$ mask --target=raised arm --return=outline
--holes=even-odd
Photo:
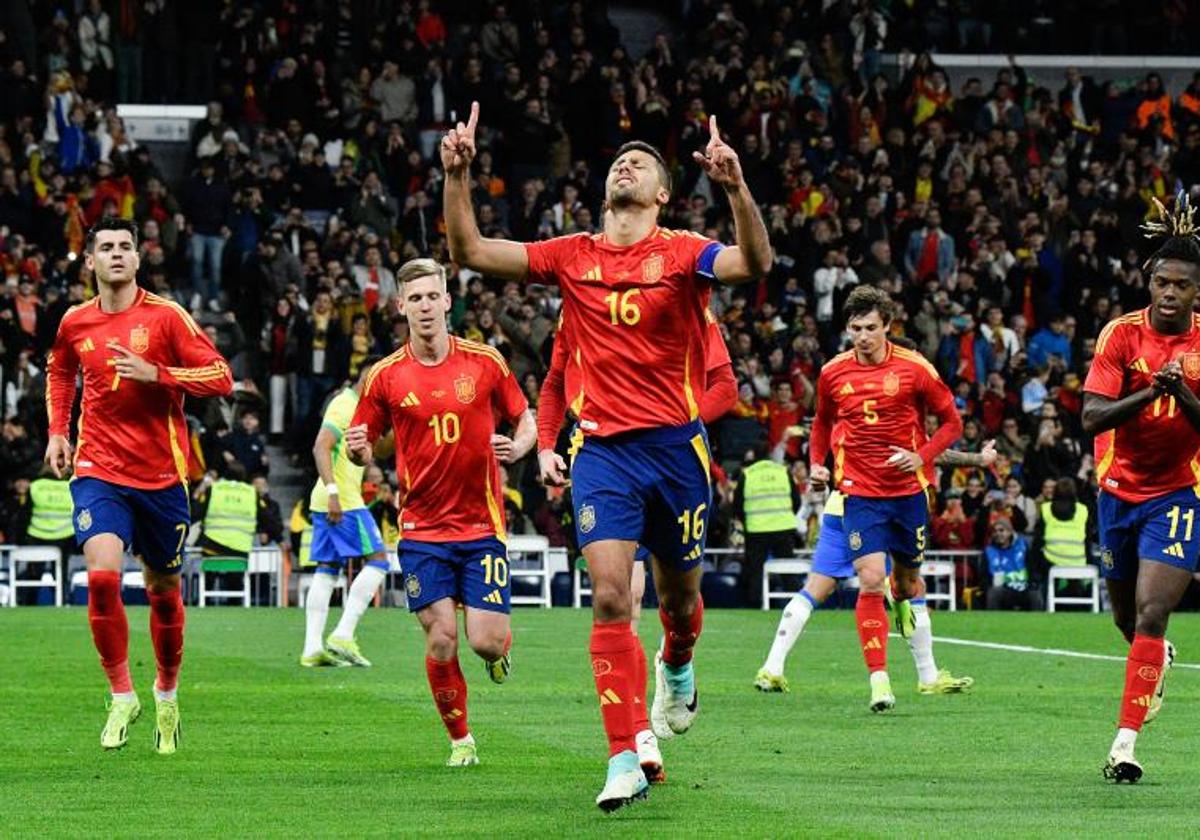
[[[524,244],[508,240],[484,238],[478,229],[470,194],[470,166],[476,154],[475,135],[479,111],[479,102],[472,102],[470,115],[467,124],[460,122],[446,134],[440,145],[440,152],[445,174],[443,194],[444,212],[450,256],[459,264],[491,276],[514,280],[524,280],[528,270],[528,260]]]
[[[736,245],[722,250],[714,261],[714,275],[723,283],[738,284],[764,277],[772,268],[773,256],[766,227],[756,204],[745,181],[736,152],[721,139],[715,115],[709,119],[710,140],[703,152],[694,152],[693,157],[712,181],[723,188],[729,201],[734,220]]]

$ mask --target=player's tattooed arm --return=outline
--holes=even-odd
[[[935,464],[942,466],[949,466],[954,467],[961,466],[989,468],[996,460],[995,440],[990,440],[985,443],[980,452],[976,453],[947,450],[942,453],[935,460]]]
[[[1093,436],[1121,425],[1131,419],[1161,394],[1155,387],[1147,387],[1119,399],[1114,399],[1092,392],[1085,392],[1081,419],[1084,432]]]
[[[446,176],[443,188],[443,200],[448,244],[451,257],[460,264],[483,273],[509,280],[523,280],[528,272],[528,258],[524,244],[507,240],[484,238],[479,231],[470,194],[470,167],[476,152],[475,136],[479,113],[479,102],[472,102],[469,119],[465,124],[461,121],[447,132],[440,145],[440,154]]]

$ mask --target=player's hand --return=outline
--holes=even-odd
[[[554,487],[564,487],[567,483],[567,468],[564,459],[550,448],[538,451],[538,458],[540,477],[544,485]]]
[[[505,435],[493,434],[490,439],[491,447],[497,459],[504,463],[512,463],[515,459],[516,450],[513,440]]]
[[[721,139],[715,114],[709,118],[710,139],[703,153],[693,151],[693,157],[712,181],[728,190],[732,190],[742,186],[743,176],[738,157],[735,151]]]
[[[917,472],[924,465],[924,461],[918,453],[904,449],[894,445],[890,447],[893,453],[886,463],[890,466],[895,466],[904,472]]]
[[[73,449],[69,440],[64,435],[50,435],[44,457],[45,464],[49,466],[56,478],[62,479],[71,469],[73,454]]]
[[[1161,393],[1175,393],[1183,379],[1182,368],[1178,360],[1171,360],[1152,376],[1155,390]]]
[[[123,379],[145,383],[156,383],[159,377],[158,366],[147,361],[115,341],[111,341],[105,346],[116,354],[112,361],[116,374]]]
[[[995,440],[987,440],[983,445],[980,454],[984,467],[990,468],[997,461],[997,454]]]
[[[339,524],[343,517],[343,512],[341,508],[339,499],[336,494],[328,495],[327,514],[327,520],[330,524],[335,526]]]
[[[475,136],[479,110],[479,102],[472,102],[469,118],[466,124],[459,121],[456,126],[450,129],[441,141],[440,153],[444,170],[448,176],[457,175],[467,171],[476,154]]]
[[[356,464],[365,465],[371,461],[372,449],[367,436],[367,427],[364,423],[359,425],[347,427],[344,438],[347,448]]]
[[[828,468],[823,465],[811,465],[809,472],[809,484],[811,489],[815,491],[820,491],[825,489],[829,484],[831,476]]]

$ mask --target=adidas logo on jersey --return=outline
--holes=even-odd
[[[839,396],[849,395],[854,393],[854,389],[852,385],[847,382],[843,386],[839,391]]]
[[[503,597],[499,589],[493,591],[483,598],[483,602],[499,605],[503,605]]]
[[[596,265],[586,273],[583,276],[582,280],[590,280],[601,281],[602,279],[601,269],[599,265]]]
[[[413,407],[419,405],[420,401],[414,393],[410,391],[402,401],[401,404],[402,407]]]
[[[1139,372],[1150,375],[1151,371],[1147,362],[1143,357],[1139,357],[1130,364],[1130,368]]]
[[[77,355],[81,355],[86,352],[93,351],[95,347],[94,341],[89,337],[78,344],[76,348]]]
[[[870,650],[876,650],[882,648],[882,644],[878,638],[871,638],[863,647],[863,651]]]
[[[619,704],[623,702],[617,693],[611,688],[607,688],[600,696],[600,706]]]
[[[1180,559],[1184,559],[1186,555],[1180,542],[1176,542],[1164,549],[1162,553]]]

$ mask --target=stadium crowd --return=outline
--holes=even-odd
[[[1103,324],[1147,303],[1140,227],[1152,205],[1200,182],[1200,72],[1186,89],[1166,90],[1158,74],[1100,85],[1077,70],[1036,78],[1016,63],[954,89],[929,48],[999,50],[1032,42],[1095,50],[1195,51],[1187,4],[1171,3],[1135,22],[1124,20],[1126,3],[1102,2],[1087,26],[1071,26],[1070,3],[1022,2],[1020,15],[977,0],[687,3],[675,38],[661,33],[645,55],[627,53],[603,3],[325,2],[221,3],[217,15],[197,3],[91,1],[40,5],[0,23],[0,270],[0,397],[2,404],[0,531],[9,543],[23,540],[29,517],[29,483],[39,475],[45,428],[44,359],[64,311],[95,291],[80,256],[87,227],[105,213],[133,218],[140,228],[141,284],[188,307],[231,362],[238,384],[233,399],[191,403],[197,481],[207,473],[266,484],[268,442],[282,445],[306,468],[324,400],[368,359],[406,342],[394,272],[408,258],[432,255],[452,271],[452,331],[501,350],[534,405],[549,360],[560,300],[554,288],[500,284],[450,264],[443,230],[437,140],[476,101],[481,103],[481,146],[472,183],[482,233],[526,241],[599,228],[605,169],[614,150],[630,138],[654,142],[675,165],[675,198],[661,223],[731,241],[728,210],[690,156],[707,141],[707,118],[717,114],[763,212],[777,256],[770,278],[750,288],[719,289],[713,299],[740,385],[737,406],[710,430],[717,458],[710,546],[738,546],[743,539],[734,486],[757,443],[790,465],[800,496],[798,535],[812,544],[822,508],[806,488],[806,436],[820,364],[843,346],[839,305],[857,283],[880,285],[902,304],[892,331],[915,342],[951,386],[964,419],[963,451],[997,441],[992,467],[941,469],[930,543],[933,548],[1009,551],[1014,534],[1040,558],[1045,504],[1091,506],[1096,491],[1092,446],[1080,430],[1081,388]],[[156,156],[128,135],[112,104],[119,101],[207,102],[207,116],[192,133],[184,179],[167,178]],[[569,503],[538,485],[532,457],[506,474],[510,531],[543,533],[560,546],[574,540]],[[386,474],[373,483],[383,499],[394,493]],[[899,52],[899,68],[881,66],[883,51]]]

